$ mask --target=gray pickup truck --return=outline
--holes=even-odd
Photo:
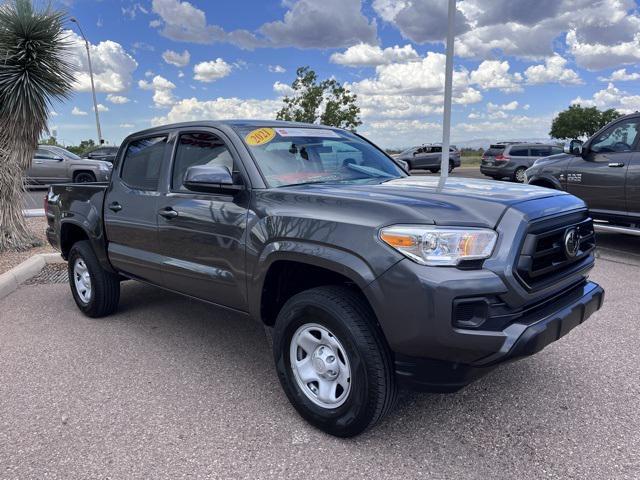
[[[543,188],[477,180],[410,177],[381,150],[357,134],[332,127],[270,121],[206,121],[163,126],[133,134],[121,146],[110,183],[51,186],[46,199],[47,237],[67,261],[71,292],[80,311],[97,318],[117,311],[121,280],[134,279],[229,309],[264,324],[271,337],[276,370],[282,387],[298,412],[314,426],[336,436],[353,436],[373,425],[393,407],[399,385],[431,391],[454,392],[502,363],[536,353],[586,320],[603,303],[604,291],[587,277],[594,263],[595,236],[585,203],[568,193]]]

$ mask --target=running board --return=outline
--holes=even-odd
[[[594,227],[596,231],[628,234],[636,236],[640,236],[640,228],[624,227],[620,226],[616,226],[603,223],[594,222]]]

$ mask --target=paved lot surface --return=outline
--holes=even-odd
[[[132,282],[124,283],[120,312],[102,321],[85,318],[76,310],[66,285],[24,286],[0,302],[0,478],[324,478],[564,478],[639,478],[640,472],[640,358],[638,326],[640,289],[637,266],[621,264],[627,257],[602,257],[592,276],[607,288],[605,308],[581,327],[532,358],[504,366],[460,393],[449,395],[403,393],[397,410],[376,428],[351,441],[332,438],[306,425],[288,403],[277,382],[261,326],[222,310]]]

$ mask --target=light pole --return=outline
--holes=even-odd
[[[96,123],[98,137],[98,141],[100,145],[104,143],[102,136],[99,118],[98,106],[97,104],[95,88],[92,67],[89,42],[87,40],[84,34],[79,22],[75,17],[71,17],[70,21],[76,24],[84,40],[87,53],[88,61],[93,100]]]
[[[442,153],[439,185],[444,185],[448,176],[449,162],[450,135],[451,121],[452,93],[453,62],[454,50],[455,15],[456,13],[456,0],[448,0],[448,28],[446,46],[446,55],[444,97],[443,139],[442,146]]]

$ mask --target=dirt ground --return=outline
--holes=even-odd
[[[27,222],[32,231],[37,234],[44,244],[40,247],[33,248],[25,251],[17,252],[13,251],[0,253],[0,274],[4,273],[27,259],[33,255],[40,253],[54,253],[55,251],[48,243],[45,236],[45,231],[47,223],[45,217],[37,217],[33,218],[28,218]]]

